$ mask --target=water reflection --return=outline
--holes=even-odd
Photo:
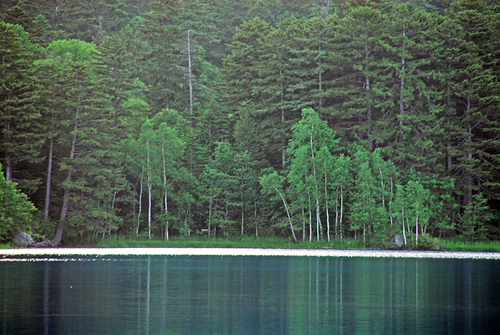
[[[159,334],[364,334],[381,333],[385,334],[442,333],[465,334],[490,333],[500,327],[500,262],[483,260],[385,259],[363,258],[295,257],[131,256],[112,259],[84,259],[65,262],[0,262],[1,280],[2,334],[50,334]]]

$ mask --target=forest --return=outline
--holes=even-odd
[[[95,240],[110,236],[168,240],[173,236],[221,238],[278,236],[298,242],[357,238],[367,246],[390,247],[398,237],[407,247],[417,247],[431,237],[458,238],[468,241],[500,240],[500,2],[493,0],[421,0],[399,1],[373,0],[90,0],[4,0],[0,2],[0,164],[0,243],[9,242],[14,231],[23,230],[61,245]]]

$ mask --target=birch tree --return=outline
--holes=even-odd
[[[298,182],[302,180],[312,196],[315,207],[316,219],[316,237],[318,241],[323,234],[323,230],[321,220],[321,207],[325,209],[325,215],[327,219],[327,232],[329,232],[329,220],[328,203],[330,195],[331,184],[328,179],[333,161],[331,154],[335,149],[338,140],[334,139],[333,131],[319,116],[312,108],[303,109],[302,119],[292,127],[292,138],[289,149],[291,164],[288,177],[290,183],[299,185]],[[323,207],[321,203],[323,198],[325,206]]]
[[[283,188],[284,178],[278,174],[276,170],[269,169],[260,179],[260,183],[262,187],[264,192],[274,191],[278,194],[279,198],[282,202],[286,212],[290,228],[294,241],[298,242],[297,240],[294,229],[291,210],[285,197],[285,194]]]

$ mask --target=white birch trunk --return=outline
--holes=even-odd
[[[165,146],[165,139],[163,134],[162,150],[163,166],[163,174],[164,194],[165,218],[166,223],[165,240],[169,241],[169,231],[168,210],[168,193],[167,186],[166,167]]]
[[[338,239],[338,224],[339,212],[338,195],[335,202],[335,235],[335,239]]]
[[[244,202],[243,196],[243,192],[242,190],[241,199],[241,236],[243,236],[244,232],[244,209],[243,200]]]
[[[286,210],[289,221],[290,226],[293,237],[295,242],[297,242],[297,239],[293,229],[293,225],[289,209],[286,201],[282,194],[277,187],[273,187],[280,196],[282,200]]]
[[[257,212],[257,204],[255,196],[254,197],[254,216],[255,228],[256,236],[258,239],[258,229]]]
[[[191,32],[192,31],[188,30],[188,60],[189,80],[190,101],[190,109],[191,125],[193,125],[193,95],[193,81],[192,68],[191,47]]]
[[[303,240],[302,238],[303,242],[304,242],[306,238],[306,232],[305,228],[306,226],[305,214],[305,210],[303,205],[301,202],[301,208],[303,224],[302,233],[303,231]]]
[[[209,212],[208,229],[208,236],[210,239],[211,233],[211,224],[212,210],[213,200],[214,199],[210,198],[209,203]]]
[[[383,208],[385,211],[385,204],[384,187],[383,177],[382,173],[381,168],[379,168],[380,177],[381,191],[381,195]]]
[[[418,215],[417,213],[415,220],[416,226],[415,230],[416,238],[416,245],[418,245]]]
[[[308,189],[308,196],[309,214],[309,241],[312,242],[312,238],[313,234],[312,229],[312,216],[311,201],[310,192]]]
[[[320,230],[321,222],[320,217],[319,196],[319,192],[317,178],[315,164],[315,157],[313,147],[313,142],[312,129],[310,139],[311,156],[313,165],[313,173],[315,185],[316,210],[316,214],[317,238],[318,242],[320,239]]]
[[[329,243],[330,241],[330,226],[329,213],[328,202],[327,183],[327,175],[326,173],[324,174],[325,178],[325,208],[327,223],[327,239]]]
[[[404,217],[404,209],[403,204],[401,208],[402,225],[402,229],[404,241],[405,246],[407,243],[405,230]]]
[[[147,141],[147,158],[148,188],[148,235],[150,241],[151,239],[151,226],[152,206],[152,177],[150,163],[150,157],[149,138]]]
[[[136,236],[140,235],[139,234],[140,226],[140,219],[142,212],[142,206],[143,188],[143,170],[144,168],[142,167],[140,183],[140,187],[139,204],[138,215],[136,231]]]
[[[393,197],[393,181],[391,177],[391,198],[389,204],[390,220],[391,227],[393,224],[393,217],[391,205]]]
[[[341,189],[340,198],[341,199],[340,206],[340,218],[339,222],[340,228],[340,238],[342,241],[343,235],[343,231],[342,227],[343,221],[343,188],[341,185]]]

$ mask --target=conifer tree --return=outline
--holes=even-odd
[[[258,93],[261,98],[255,102],[256,118],[261,136],[269,139],[267,156],[269,161],[281,153],[281,165],[284,169],[286,158],[286,144],[290,135],[290,124],[298,118],[298,113],[291,110],[288,101],[288,87],[290,83],[287,75],[290,70],[290,64],[288,60],[291,56],[288,49],[289,42],[288,37],[283,30],[279,29],[272,29],[265,37],[261,39],[262,47],[260,52],[261,54],[255,64],[257,70],[259,75],[253,82],[254,92]],[[278,165],[277,162],[272,161],[272,165]]]
[[[328,61],[331,65],[336,76],[335,81],[328,93],[335,97],[331,105],[325,107],[333,118],[338,128],[342,133],[342,138],[367,142],[372,151],[376,146],[372,135],[373,127],[383,114],[384,102],[388,97],[384,95],[383,78],[386,72],[382,64],[383,55],[380,44],[380,38],[387,20],[378,8],[372,5],[354,7],[349,10],[349,15],[340,20],[336,28],[336,34],[332,48],[332,52],[328,55]]]
[[[125,182],[122,175],[122,162],[114,155],[118,150],[118,142],[114,139],[115,119],[109,115],[114,116],[114,110],[107,105],[103,77],[97,73],[91,61],[99,55],[92,44],[76,40],[69,41],[55,41],[49,48],[50,52],[58,59],[65,62],[65,69],[71,69],[71,76],[67,77],[65,89],[68,96],[68,107],[71,106],[75,114],[67,116],[65,128],[61,133],[69,156],[63,160],[60,169],[67,174],[65,182],[63,182],[64,194],[58,231],[54,240],[56,244],[61,242],[63,232],[66,224],[82,237],[85,232],[90,231],[95,235],[100,234],[105,234],[117,229],[120,221],[116,215],[117,192],[121,190]]]
[[[182,101],[189,101],[183,99],[187,85],[183,73],[179,67],[182,57],[181,50],[184,46],[181,46],[183,33],[181,29],[180,14],[183,5],[180,0],[165,0],[151,4],[151,10],[141,15],[142,19],[139,29],[143,37],[148,43],[151,49],[148,57],[151,63],[147,68],[145,79],[146,84],[150,86],[149,91],[149,102],[153,115],[165,108],[183,111],[186,106]]]
[[[292,39],[290,51],[293,55],[290,60],[294,67],[289,73],[292,83],[289,88],[290,102],[292,109],[297,110],[301,110],[308,107],[315,108],[321,113],[323,113],[323,108],[330,103],[324,100],[328,97],[324,94],[328,89],[329,83],[333,79],[330,65],[325,63],[334,34],[334,25],[336,18],[335,16],[330,16],[326,18],[320,17],[312,18],[308,20],[300,20],[293,22],[293,26],[288,27],[288,31]]]
[[[222,81],[221,88],[225,102],[230,107],[232,112],[235,113],[241,108],[242,104],[255,103],[262,98],[260,92],[255,92],[251,83],[255,82],[260,76],[255,64],[259,61],[262,45],[261,47],[262,40],[267,33],[269,28],[269,24],[259,18],[254,19],[246,22],[238,29],[233,38],[233,41],[229,47],[232,52],[224,59],[224,69],[222,72]]]
[[[6,180],[11,181],[15,180],[21,182],[21,188],[31,192],[36,190],[38,183],[36,177],[30,176],[25,181],[23,177],[25,171],[16,171],[21,164],[40,162],[39,152],[43,139],[39,125],[40,112],[36,106],[38,101],[37,92],[39,88],[36,82],[33,64],[35,57],[33,53],[35,47],[30,42],[27,35],[22,26],[0,22],[0,55],[1,59],[0,70],[1,75],[0,84],[0,120],[1,126],[0,130],[2,147],[1,151]]]
[[[389,38],[382,41],[386,58],[386,67],[390,70],[388,78],[384,83],[386,96],[390,101],[385,108],[383,122],[380,122],[376,130],[377,141],[386,147],[387,156],[391,158],[394,162],[404,168],[415,168],[424,167],[429,164],[422,150],[431,144],[426,136],[426,132],[421,130],[433,125],[426,123],[427,109],[425,96],[426,90],[425,83],[422,79],[422,74],[429,61],[429,56],[426,52],[425,32],[427,31],[427,21],[425,16],[412,5],[403,4],[398,6],[388,18],[390,25]],[[430,148],[427,159],[432,159],[434,154]]]
[[[494,60],[498,52],[498,41],[494,36],[498,36],[498,25],[495,25],[496,17],[487,5],[481,1],[465,0],[452,4],[450,15],[456,25],[460,27],[462,33],[456,43],[458,58],[453,59],[452,67],[456,70],[451,89],[452,96],[449,98],[455,112],[452,123],[454,128],[453,137],[456,144],[456,155],[451,167],[458,175],[457,185],[460,189],[464,208],[475,206],[474,201],[479,198],[474,196],[484,192],[494,194],[498,188],[498,165],[499,159],[498,152],[490,147],[491,141],[499,135],[497,111],[499,107],[498,93],[500,88],[498,78],[495,74],[498,68]]]

